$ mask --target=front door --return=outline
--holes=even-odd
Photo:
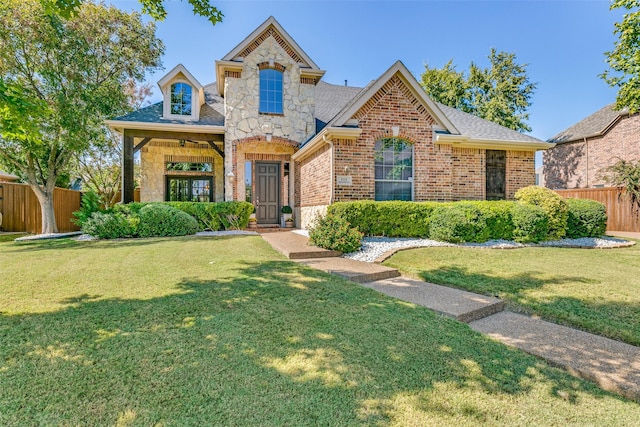
[[[266,163],[256,162],[255,166],[256,180],[256,195],[255,199],[256,209],[256,217],[259,224],[279,224],[280,194],[279,195],[280,184],[280,163]]]
[[[486,150],[486,200],[502,200],[506,198],[506,151],[502,150]]]

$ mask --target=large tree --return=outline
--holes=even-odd
[[[87,0],[39,0],[49,13],[58,13],[67,18],[75,13],[81,4]],[[211,4],[209,0],[188,0],[192,7],[194,14],[205,17],[214,25],[222,21],[223,13],[216,7]],[[143,13],[147,14],[156,20],[164,20],[166,17],[165,0],[139,0]]]
[[[141,82],[146,72],[161,66],[160,59],[164,49],[162,42],[155,37],[154,23],[143,24],[140,14],[123,12],[114,7],[85,3],[70,17],[66,19],[56,14],[49,14],[38,0],[0,0],[0,160],[24,176],[33,189],[41,205],[43,234],[57,232],[53,206],[53,194],[56,178],[68,170],[71,159],[89,149],[91,141],[101,137],[104,118],[115,116],[127,111],[130,100],[125,83],[131,79]]]
[[[472,62],[468,74],[457,71],[452,59],[441,68],[431,68],[427,63],[421,78],[421,85],[433,100],[491,121],[517,131],[531,131],[530,127],[526,122],[530,116],[527,111],[531,103],[531,98],[537,85],[531,82],[527,74],[527,64],[517,64],[515,54],[506,52],[499,52],[492,48],[489,56],[490,66],[484,69]]]
[[[625,13],[621,22],[615,23],[614,35],[618,35],[618,39],[615,43],[613,50],[605,53],[610,70],[605,71],[601,76],[610,86],[619,88],[616,100],[616,108],[621,109],[627,107],[632,114],[640,110],[640,0],[614,0],[611,5],[610,10],[625,8],[628,13]]]
[[[75,154],[73,165],[70,176],[81,178],[84,188],[96,193],[102,207],[107,208],[120,201],[119,194],[122,182],[122,148],[121,135],[104,125],[103,132],[90,142],[89,149],[84,152]],[[130,102],[130,111],[141,109],[152,92],[152,86],[148,84],[138,85],[134,80],[129,80],[125,86]],[[138,173],[139,168],[135,168]]]

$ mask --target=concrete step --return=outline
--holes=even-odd
[[[423,306],[444,315],[466,323],[492,315],[504,309],[504,301],[496,298],[481,295],[443,286],[403,277],[386,280],[382,280],[370,283],[363,283],[364,286],[374,289],[387,295]]]
[[[291,232],[290,230],[278,233],[271,233],[261,234],[264,240],[268,242],[272,247],[290,259],[305,259],[318,258],[337,257],[341,256],[342,252],[328,250],[308,244],[308,238],[300,234]]]
[[[505,311],[473,322],[469,325],[475,330],[502,342],[544,359],[553,365],[564,368],[573,375],[593,381],[602,388],[640,402],[640,348],[624,343],[563,326],[530,316]]]
[[[362,262],[344,258],[335,258],[296,259],[295,261],[326,272],[340,276],[357,283],[372,282],[396,277],[401,274],[395,269],[375,264]]]

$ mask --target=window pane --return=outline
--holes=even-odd
[[[170,109],[171,114],[182,115],[191,115],[191,102],[192,90],[190,85],[183,83],[176,83],[171,86],[171,93],[170,98],[171,102]]]
[[[283,75],[280,71],[272,69],[264,69],[260,71],[260,113],[268,113],[283,114],[283,107],[282,103],[283,95],[282,83]]]
[[[413,146],[398,138],[386,138],[375,142],[374,150],[375,174],[375,200],[412,200],[413,155]]]

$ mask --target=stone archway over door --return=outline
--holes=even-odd
[[[256,198],[255,196],[256,212],[256,217],[259,224],[278,224],[280,219],[279,210],[280,212],[280,163],[256,162],[255,165]]]

